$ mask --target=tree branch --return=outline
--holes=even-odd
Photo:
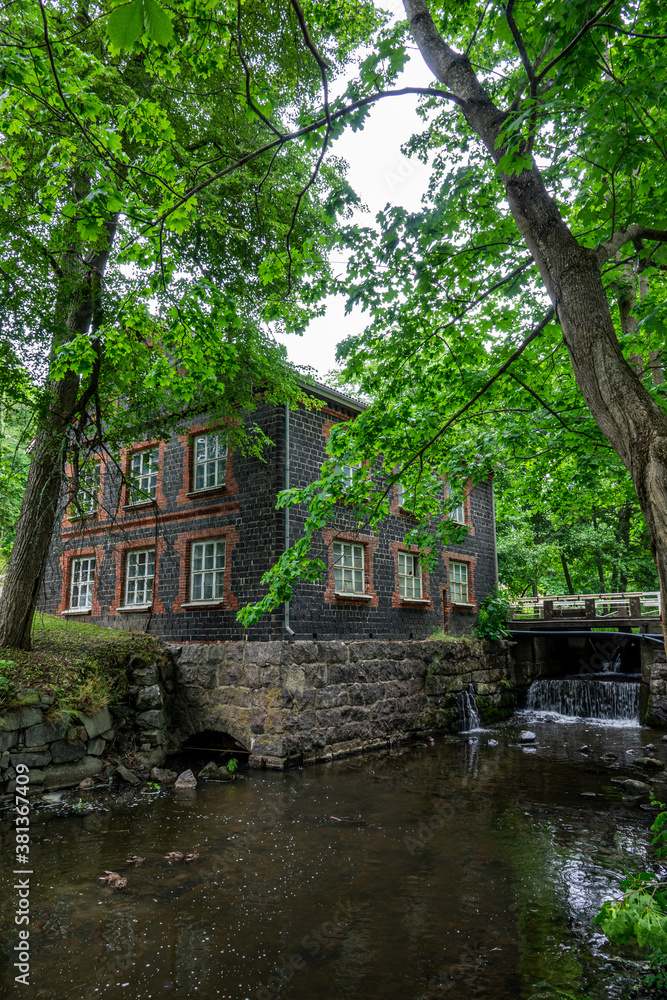
[[[544,68],[535,78],[538,85],[548,72],[574,48],[585,34],[600,20],[616,2],[616,0],[608,0],[604,7],[595,15],[586,22],[581,29],[568,45],[565,46]]]
[[[632,242],[636,249],[641,249],[641,243],[644,239],[667,243],[667,231],[654,229],[636,224],[631,224],[624,229],[618,231],[607,241],[598,245],[595,252],[600,266],[614,257],[619,250],[628,242]]]
[[[532,97],[536,97],[536,90],[535,77],[532,64],[530,59],[523,39],[514,19],[513,10],[515,0],[508,0],[505,9],[506,19],[518,50],[530,85],[530,93]]]

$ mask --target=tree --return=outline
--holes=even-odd
[[[206,409],[225,416],[236,443],[261,450],[262,436],[245,434],[238,408],[252,409],[259,389],[268,398],[287,400],[299,396],[294,373],[265,327],[272,318],[288,329],[302,329],[307,313],[295,292],[327,274],[319,233],[345,208],[351,194],[334,159],[313,172],[309,149],[285,141],[267,143],[266,137],[294,130],[294,109],[312,104],[322,84],[320,67],[311,59],[300,7],[280,4],[177,2],[167,10],[154,0],[136,0],[113,9],[66,0],[54,6],[17,0],[0,14],[3,98],[0,114],[0,230],[5,248],[0,273],[4,303],[0,345],[23,378],[35,375],[35,431],[29,475],[0,606],[0,645],[28,647],[31,623],[69,461],[76,472],[91,451],[115,456],[119,448],[148,431],[162,437],[189,413]],[[315,14],[329,65],[336,71],[344,66],[350,44],[366,33],[375,16],[369,4],[351,6],[342,0]],[[348,47],[331,36],[343,16]]]

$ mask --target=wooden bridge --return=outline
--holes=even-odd
[[[508,623],[508,628],[513,631],[547,631],[604,629],[626,631],[639,627],[640,631],[661,632],[661,594],[657,592],[633,592],[602,594],[582,594],[532,597],[515,599],[512,603],[511,619]]]

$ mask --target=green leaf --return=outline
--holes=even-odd
[[[142,7],[142,0],[132,0],[131,3],[122,4],[115,8],[109,16],[108,25],[109,38],[113,46],[118,49],[129,48],[138,40],[143,31],[144,15]]]
[[[158,4],[155,0],[143,0],[143,4],[144,22],[147,33],[151,40],[161,45],[167,45],[171,40],[173,36],[173,28],[170,16],[165,9]]]

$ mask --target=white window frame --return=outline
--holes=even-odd
[[[152,604],[156,565],[156,551],[154,547],[132,550],[127,551],[125,566],[125,585],[124,594],[125,598],[124,607],[147,607]],[[149,557],[152,553],[152,574],[147,573],[131,575],[130,570],[133,564],[139,567],[141,555],[146,557],[144,564],[148,569],[151,565]],[[137,600],[137,589],[135,585],[133,598],[130,600],[130,584],[139,580],[143,581],[143,600]],[[145,586],[150,580],[150,587]],[[149,597],[146,596],[149,589]]]
[[[460,504],[459,504],[449,511],[449,518],[459,524],[466,524],[465,505],[465,495]],[[459,494],[454,488],[447,484],[447,495],[449,499],[457,498]]]
[[[422,584],[421,561],[418,555],[402,551],[398,551],[398,558],[399,595],[402,599],[409,600],[422,600]]]
[[[196,540],[191,542],[190,561],[190,604],[196,604],[221,603],[224,599],[224,580],[226,565],[226,538],[222,538]],[[212,593],[209,597],[204,596],[205,586],[205,580],[206,576],[211,576]],[[204,565],[197,568],[196,564],[200,559],[203,561],[212,556],[214,565],[208,568]],[[196,578],[201,577],[199,584],[201,596],[195,596]],[[209,546],[213,547],[213,552],[207,554],[205,549]],[[222,546],[221,563],[219,563],[220,556],[219,547]],[[198,548],[202,548],[202,554],[197,553]]]
[[[355,471],[361,469],[361,465],[340,464],[340,465],[336,464],[335,468],[337,473],[342,474],[345,481],[344,490],[346,491],[352,484],[352,482]]]
[[[450,599],[453,604],[469,604],[469,588],[470,584],[469,575],[469,563],[450,559],[449,564],[449,573]]]
[[[228,449],[226,441],[220,440],[225,436],[223,431],[211,431],[195,435],[193,441],[193,479],[192,488],[193,492],[199,492],[224,486],[226,481],[226,466]],[[202,485],[198,485],[198,478],[199,470],[202,470]],[[200,444],[203,444],[203,456],[200,448]],[[215,453],[212,457],[210,454],[213,449]],[[214,448],[211,447],[214,442]]]
[[[361,544],[342,541],[333,543],[334,590],[336,594],[344,594],[361,595],[365,594],[365,547]],[[351,587],[346,585],[352,583]]]
[[[150,448],[132,453],[130,464],[130,492],[129,505],[145,503],[156,498],[158,473],[159,469],[159,448]]]
[[[96,566],[96,556],[73,557],[71,567],[70,595],[69,610],[89,610],[92,605]]]
[[[97,510],[101,470],[101,462],[95,458],[80,465],[78,477],[77,502],[78,511],[84,514],[94,514]]]

